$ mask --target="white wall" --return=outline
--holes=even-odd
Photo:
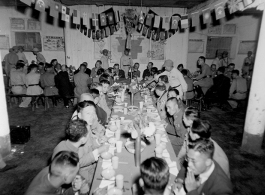
[[[236,64],[236,69],[237,69],[241,70],[243,63],[243,61],[246,56],[247,55],[238,54],[238,50],[240,41],[254,40],[258,40],[258,36],[260,28],[260,24],[261,16],[253,15],[243,15],[241,16],[236,16],[232,19],[228,21],[224,18],[220,21],[220,25],[229,24],[235,24],[237,25],[236,34],[234,35],[212,35],[208,34],[208,28],[201,30],[200,27],[198,29],[197,27],[195,32],[190,32],[189,35],[189,39],[203,39],[204,41],[204,53],[188,53],[187,64],[187,68],[193,73],[196,69],[196,62],[199,56],[203,55],[204,56],[205,56],[206,50],[207,36],[232,36],[236,37],[236,43],[231,47],[235,47],[236,53],[235,58],[232,58],[232,62]],[[213,60],[213,59],[210,59],[205,62],[210,66]]]
[[[67,52],[67,63],[78,67],[82,62],[87,61],[90,68],[94,67],[95,63],[97,59],[94,59],[94,43],[92,39],[84,36],[78,31],[74,29],[70,29],[68,25],[66,29],[66,34],[67,46],[66,44]],[[187,55],[187,51],[188,31],[181,33],[177,32],[177,33],[167,40],[165,48],[165,55],[166,59],[170,59],[174,61],[175,65],[177,65],[181,63],[186,64]],[[71,8],[81,10],[81,16],[84,11],[88,12],[89,17],[92,17],[92,12],[99,13],[111,7],[112,6],[99,7],[87,5],[81,6],[72,6]],[[170,16],[174,13],[184,14],[187,9],[179,8],[150,8],[154,11],[161,16]],[[119,10],[120,12],[124,12],[126,8],[135,8],[139,14],[142,8],[138,7],[113,6],[114,10]],[[110,49],[110,37],[103,39],[106,43],[106,49]],[[153,61],[155,67],[160,68],[164,61]],[[145,68],[146,70],[146,63],[140,65],[140,70],[142,74]],[[142,7],[144,13],[148,12],[149,8]],[[134,60],[134,62],[139,62],[139,58],[138,60]],[[110,63],[111,67],[114,63]],[[120,31],[115,34],[121,33]],[[151,61],[151,59],[148,60]]]
[[[37,12],[32,9],[26,6],[24,10],[19,9],[19,12],[16,7],[8,7],[0,6],[0,34],[2,34],[9,35],[10,47],[14,46],[15,42],[14,40],[11,40],[11,36],[10,19],[11,17],[18,18],[32,18],[32,14]],[[47,23],[46,21],[48,13],[46,11],[45,13],[41,13],[39,14],[39,18],[41,22],[41,31],[31,31],[34,32],[40,32],[42,41],[43,44],[43,36],[63,36],[63,28],[59,27],[58,24],[58,20],[56,19],[53,20],[54,23],[52,24]],[[65,56],[64,51],[44,51],[43,48],[41,53],[45,56],[47,62],[50,62],[53,58],[57,59],[61,63],[65,63]],[[29,62],[36,59],[32,52],[25,52],[25,54]],[[3,60],[4,56],[8,53],[8,50],[1,50],[1,55]],[[25,31],[29,31],[31,30],[27,30]]]

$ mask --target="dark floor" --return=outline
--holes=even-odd
[[[42,168],[46,166],[52,153],[53,149],[64,136],[64,129],[73,112],[73,108],[65,109],[61,104],[55,108],[51,108],[47,111],[41,106],[33,113],[30,108],[19,108],[15,106],[14,108],[8,110],[10,119],[10,125],[31,125],[31,139],[27,144],[14,146],[12,148],[16,150],[8,162],[10,164],[18,164],[17,168],[8,171],[0,174],[0,195],[22,195],[25,191],[33,178]],[[203,112],[201,118],[206,119],[212,124],[212,138],[219,143],[226,153],[230,161],[231,178],[234,188],[235,195],[265,195],[265,157],[258,157],[250,154],[246,154],[240,151],[241,139],[242,139],[244,122],[245,116],[244,112],[223,111],[215,107],[209,111]]]

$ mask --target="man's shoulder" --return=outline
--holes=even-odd
[[[204,187],[208,187],[208,188],[212,193],[223,194],[231,194],[233,193],[233,189],[232,184],[230,180],[217,162],[214,161],[215,165],[214,171],[212,173],[205,184]]]

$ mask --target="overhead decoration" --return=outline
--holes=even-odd
[[[254,3],[254,0],[226,0],[204,8],[203,10],[198,11],[188,14],[180,16],[177,12],[171,16],[160,16],[150,9],[146,14],[142,10],[142,0],[141,1],[141,10],[138,14],[135,9],[126,9],[124,13],[121,16],[119,10],[115,10],[110,8],[100,13],[92,13],[92,18],[88,18],[88,13],[86,12],[81,13],[80,10],[70,8],[54,0],[35,0],[34,8],[42,13],[48,8],[50,17],[58,18],[60,11],[61,21],[70,22],[71,13],[73,18],[72,23],[76,25],[77,29],[86,36],[95,40],[101,40],[114,34],[114,32],[119,30],[120,26],[120,21],[124,21],[127,38],[126,41],[126,48],[131,49],[131,36],[134,31],[141,33],[145,37],[154,41],[164,42],[179,30],[179,28],[183,29],[187,29],[190,27],[197,27],[200,23],[200,14],[202,17],[202,22],[207,25],[213,21],[213,19],[218,20],[225,17],[225,9],[229,9],[229,14],[232,14],[238,11],[242,11],[250,5]],[[33,0],[19,0],[30,7]],[[92,26],[88,25],[90,20],[92,20]],[[212,18],[211,12],[214,11],[214,18]]]

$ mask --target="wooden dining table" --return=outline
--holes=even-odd
[[[140,168],[135,166],[135,158],[134,154],[128,152],[124,145],[128,137],[128,131],[124,130],[121,124],[121,135],[120,140],[123,141],[123,147],[121,153],[114,154],[119,158],[119,162],[118,169],[115,169],[116,175],[121,174],[124,176],[124,188],[123,195],[132,195],[132,185],[137,182],[140,176]],[[90,194],[93,194],[94,191],[99,188],[101,182],[103,178],[102,178],[101,174],[103,170],[102,165],[103,159],[99,157],[91,186]],[[155,150],[156,144],[154,139],[149,146],[148,144],[141,154],[141,162],[151,157],[155,156]],[[166,135],[168,142],[166,142],[166,149],[170,155],[170,158],[173,163],[173,161],[177,162],[176,156],[170,141]],[[120,117],[125,117],[125,120],[134,120],[134,116],[126,114],[125,116],[123,112],[116,112],[112,111],[112,115],[117,115]],[[139,107],[139,102],[144,100],[139,94],[134,100],[134,106]],[[176,170],[174,175],[170,173],[170,179],[169,184],[172,184],[179,170]],[[130,94],[126,94],[124,102],[127,102],[130,106]]]

